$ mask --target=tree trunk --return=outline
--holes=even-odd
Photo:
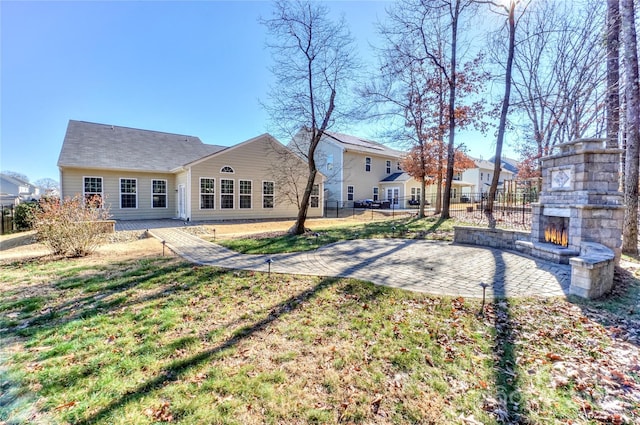
[[[425,194],[426,188],[426,182],[424,176],[421,181],[421,195],[419,207],[419,213],[418,218],[424,218],[425,216],[425,206],[426,192]]]
[[[305,223],[307,216],[308,209],[310,197],[315,182],[315,178],[317,174],[317,170],[315,168],[315,161],[313,161],[313,167],[311,164],[312,161],[310,159],[309,170],[309,174],[298,213],[296,221],[294,225],[289,232],[296,235],[300,235],[306,233]]]
[[[450,219],[450,210],[451,192],[455,161],[455,113],[456,91],[456,80],[457,66],[456,62],[457,44],[457,34],[460,4],[460,1],[455,1],[455,10],[452,15],[451,30],[452,37],[451,42],[450,74],[448,83],[449,85],[449,102],[448,106],[449,120],[449,139],[447,149],[447,163],[445,187],[441,217],[443,219]]]
[[[492,214],[498,184],[501,170],[501,164],[502,150],[506,126],[506,122],[510,101],[511,85],[512,69],[515,47],[515,0],[510,0],[508,20],[509,38],[508,53],[506,66],[505,85],[505,90],[501,110],[496,146],[494,166],[494,172],[487,202],[486,211],[488,214]],[[490,227],[495,227],[495,220],[490,219],[489,222]]]
[[[620,22],[619,0],[607,0],[607,100],[607,120],[606,124],[607,148],[615,148],[619,147],[618,138],[620,120],[619,89],[619,44]]]
[[[638,185],[639,169],[640,117],[640,93],[636,34],[635,23],[635,9],[634,0],[621,0],[621,20],[623,33],[626,76],[626,87],[625,91],[627,102],[626,112],[627,136],[625,184],[625,214],[623,232],[623,239],[622,252],[633,255],[638,255]]]

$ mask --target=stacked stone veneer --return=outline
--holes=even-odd
[[[619,189],[619,160],[622,150],[607,148],[605,139],[579,139],[558,146],[559,153],[543,158],[541,167],[543,187],[538,203],[532,205],[532,220],[531,241],[527,247],[531,254],[544,258],[557,257],[563,262],[571,263],[572,273],[570,294],[588,298],[598,297],[608,292],[613,285],[614,270],[621,253],[622,229],[624,215],[623,196]],[[544,231],[548,225],[562,226],[568,230],[568,248],[560,248],[544,242]]]
[[[612,287],[615,268],[621,254],[622,228],[624,216],[623,195],[618,191],[619,157],[622,149],[607,149],[603,139],[580,139],[557,146],[559,153],[542,159],[542,190],[538,203],[532,204],[532,229],[530,234],[514,231],[467,227],[455,227],[454,242],[507,249],[516,249],[529,255],[564,264],[570,264],[572,269],[570,294],[588,298],[596,298],[608,292]],[[544,235],[545,228],[550,225],[568,230],[568,247],[562,247],[545,242]]]
[[[482,228],[467,226],[454,226],[454,242],[459,243],[472,245],[485,246],[502,249],[516,250],[516,242],[521,241],[530,241],[530,233],[524,231],[497,229]]]
[[[594,242],[604,245],[613,251],[617,262],[620,256],[621,248],[622,226],[624,216],[623,195],[618,189],[619,183],[619,157],[622,150],[605,148],[605,139],[580,139],[557,146],[560,152],[542,159],[542,178],[543,186],[538,203],[532,205],[532,242],[544,242],[544,230],[547,225],[562,218],[568,221],[568,232],[569,250],[580,252],[582,242]]]

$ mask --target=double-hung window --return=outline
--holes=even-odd
[[[349,201],[353,201],[354,199],[354,186],[347,186],[347,200]]]
[[[152,208],[167,208],[167,180],[152,180]]]
[[[252,181],[248,180],[239,180],[239,208],[243,209],[252,208]]]
[[[271,209],[274,208],[274,196],[275,192],[274,187],[274,181],[263,181],[263,189],[262,193],[263,199],[263,208],[267,208]]]
[[[386,162],[386,174],[391,174],[391,162],[392,161],[388,160]]]
[[[234,179],[220,179],[220,198],[221,206],[220,204],[221,209],[234,209]]]
[[[124,209],[133,208],[137,208],[137,180],[128,178],[120,178],[120,208]]]
[[[414,201],[420,201],[421,188],[411,188],[411,200]]]
[[[379,199],[379,189],[378,187],[374,187],[373,190],[373,201],[378,201]]]
[[[215,178],[200,178],[200,209],[215,209]]]
[[[102,206],[103,192],[103,181],[102,177],[84,177],[83,188],[84,198],[86,202],[100,207]]]
[[[314,184],[312,188],[310,199],[310,207],[314,208],[318,208],[319,206],[319,186],[318,184]]]
[[[366,172],[370,172],[371,170],[371,158],[369,157],[365,157],[365,170]]]

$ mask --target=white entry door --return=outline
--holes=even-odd
[[[397,205],[398,205],[399,201],[399,188],[397,187],[386,188],[386,199],[392,202],[392,204]]]
[[[179,185],[178,188],[178,214],[179,218],[184,219],[186,218],[186,210],[185,212],[186,204],[186,193],[185,186],[183,185]]]

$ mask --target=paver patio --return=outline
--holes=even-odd
[[[173,252],[194,263],[241,270],[268,271],[267,259],[271,259],[271,272],[279,273],[356,278],[381,285],[440,295],[472,297],[482,297],[481,283],[487,283],[487,297],[562,296],[568,293],[571,271],[569,265],[561,265],[522,255],[518,253],[483,247],[461,245],[445,242],[405,239],[368,239],[344,241],[324,246],[314,251],[269,255],[254,255],[240,254],[200,238],[175,227],[149,225],[149,231],[152,236],[164,241]]]

